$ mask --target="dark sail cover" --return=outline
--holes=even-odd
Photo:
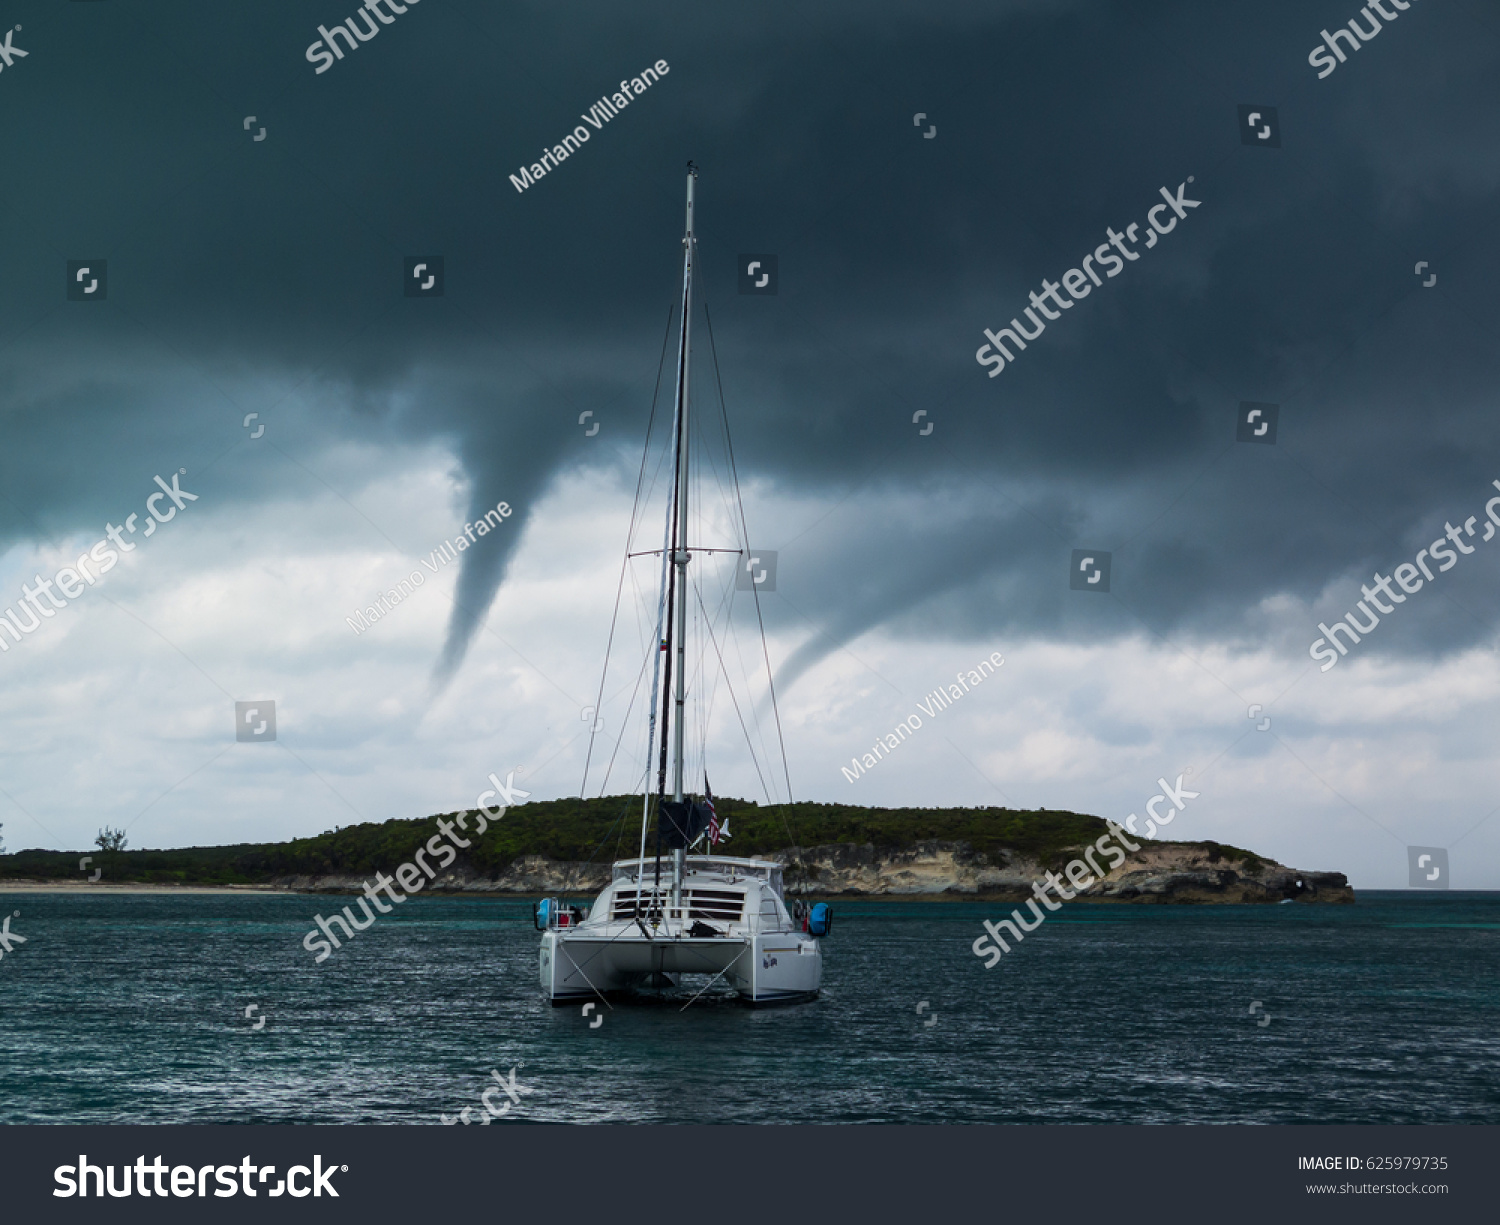
[[[686,849],[707,827],[712,813],[704,804],[691,800],[680,802],[661,800],[658,806],[658,831],[663,847],[667,849]]]

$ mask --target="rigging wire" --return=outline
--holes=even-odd
[[[764,773],[742,710],[736,696],[723,653],[713,627],[716,616],[710,614],[704,601],[701,585],[695,577],[692,585],[696,599],[695,618],[704,629],[713,648],[733,707],[742,730],[763,794],[776,808],[801,869],[798,884],[800,893],[806,891],[806,866],[802,856],[802,847],[784,806],[778,797],[774,796]],[[727,407],[723,393],[721,369],[718,362],[710,312],[705,298],[703,305],[715,371],[715,380],[720,402],[720,424],[729,466],[729,485],[733,488],[734,500],[731,510],[738,509],[737,534],[745,547],[749,548],[747,525],[727,417]],[[628,538],[633,541],[641,509],[642,493],[646,479],[646,471],[650,450],[650,442],[659,405],[659,393],[675,310],[675,304],[669,309],[650,414],[646,433],[647,437],[638,476]],[[764,628],[764,620],[756,590],[752,589],[752,596],[754,600],[778,743],[783,763],[783,773],[787,789],[787,803],[791,803],[791,787],[783,733],[780,721]],[[596,701],[602,703],[607,677],[609,654],[618,624],[618,617],[629,560],[629,543],[623,560],[606,649],[606,658]],[[707,743],[707,722],[711,716],[701,691],[694,693],[694,704],[701,748],[699,767],[706,771]],[[653,658],[660,645],[654,633],[637,675],[629,707],[633,708],[638,697],[647,661]],[[589,743],[584,769],[584,780],[580,790],[580,813],[585,802],[586,782],[591,763],[599,709],[596,704],[595,717],[590,726]],[[608,827],[599,843],[584,862],[574,867],[574,873],[591,864],[599,849],[617,827],[621,830],[619,837],[623,838],[622,815]],[[607,763],[601,788],[606,785],[622,745],[627,717]],[[664,719],[662,728],[661,753],[663,760],[660,766],[657,791],[664,794],[666,743],[668,724]],[[664,706],[670,699],[671,639],[672,633],[669,621],[667,660],[668,673],[667,692],[662,694]],[[674,506],[668,546],[662,550],[664,554],[676,546],[676,518],[681,509]],[[728,490],[721,475],[710,459],[710,465],[719,487],[720,496],[727,502]],[[655,488],[665,457],[664,451],[652,476],[651,487]],[[698,474],[698,491],[700,495],[694,502],[695,509],[707,504],[701,495],[702,477]],[[668,602],[672,601],[675,575],[669,567]],[[706,669],[697,668],[698,680],[705,684],[710,684]],[[721,605],[721,612],[732,598],[732,588],[726,588]],[[674,450],[690,444],[690,440],[678,437]],[[726,633],[733,634],[732,616],[726,616]],[[652,745],[647,744],[648,760],[645,767],[648,780],[650,771],[649,755]],[[697,513],[701,523],[704,517],[700,509]],[[678,627],[678,634],[686,632],[684,627]]]
[[[720,370],[706,295],[703,302],[721,405],[721,417],[723,421],[731,474],[740,513],[741,539],[749,549],[748,531],[729,429]],[[765,636],[764,623],[757,591],[752,587],[767,675],[767,679],[786,781],[788,802],[791,802],[792,791],[782,729],[774,689],[774,683]],[[799,861],[799,886],[805,893],[806,883],[805,863],[802,859],[800,841],[794,834],[783,807],[778,803],[777,808]]]
[[[647,430],[647,443],[643,453],[626,545],[627,556],[623,558],[608,638],[596,703],[602,703],[610,653],[616,627],[625,574],[628,567],[629,539],[633,537],[640,506],[641,489],[644,478],[650,438],[656,414],[660,385],[675,306],[674,302],[669,311]],[[580,791],[580,801],[586,792],[586,782],[595,733],[591,730]],[[595,705],[595,717],[590,727],[596,727],[599,707]]]
[[[732,628],[732,621],[729,616],[730,611],[729,607],[728,592],[723,594],[717,613],[709,614],[703,599],[702,584],[695,575],[693,589],[699,604],[708,620],[711,635],[713,626],[722,614],[727,630]],[[700,720],[703,746],[702,763],[706,770],[707,737],[717,693],[717,686],[715,681],[706,698],[699,698],[699,707],[703,712]],[[750,744],[751,752],[754,753],[754,745]],[[699,676],[703,675],[702,668]],[[705,678],[705,684],[709,683]]]
[[[777,802],[772,796],[761,771],[760,763],[732,687],[722,652],[712,631],[712,626],[704,621],[726,682],[726,688],[745,737],[747,746],[764,794],[773,804]],[[701,593],[698,591],[700,608],[703,607]],[[703,608],[705,617],[707,609]]]
[[[604,778],[600,785],[600,797],[602,798],[615,762],[625,737],[625,730],[629,724],[629,716],[634,709],[647,668],[652,658],[652,654],[646,653],[637,674],[634,690],[624,715],[620,734],[617,738],[606,768]],[[646,751],[649,758],[649,745]]]
[[[633,536],[640,507],[641,488],[644,481],[650,438],[656,415],[661,380],[675,307],[673,302],[669,310],[646,434],[647,444],[644,448],[627,539],[609,632],[593,718],[590,722],[589,740],[580,788],[578,815],[582,817],[586,803],[587,778],[599,716],[599,706],[603,701],[610,651],[615,632],[626,571],[629,565],[629,539]],[[564,893],[571,884],[573,871],[564,878]]]

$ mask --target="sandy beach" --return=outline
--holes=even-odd
[[[20,880],[16,881],[0,881],[0,895],[11,893],[43,893],[105,892],[115,894],[171,894],[176,895],[201,894],[287,893],[292,891],[261,885],[210,886],[130,883],[119,883],[60,880],[49,881]]]

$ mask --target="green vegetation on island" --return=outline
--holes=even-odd
[[[1094,841],[1108,828],[1101,818],[1069,812],[996,808],[870,808],[837,804],[798,803],[773,807],[722,797],[715,803],[732,836],[716,853],[744,857],[788,852],[793,846],[870,845],[880,852],[901,851],[929,841],[964,843],[997,867],[1018,853],[1059,869],[1072,850]],[[183,848],[93,851],[90,865],[112,882],[196,885],[262,885],[289,877],[353,876],[367,878],[410,861],[437,831],[438,816],[353,825],[290,842]],[[526,803],[510,809],[460,854],[456,868],[494,878],[522,856],[541,856],[554,861],[603,863],[636,855],[642,810],[640,796],[616,796],[583,801],[574,798]],[[0,857],[0,879],[80,880],[79,852],[24,850]],[[1210,843],[1214,855],[1256,872],[1262,863],[1252,852]],[[453,822],[456,812],[441,817]]]

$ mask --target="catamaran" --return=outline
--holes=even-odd
[[[689,162],[672,441],[674,468],[663,539],[655,632],[649,643],[651,682],[638,857],[613,862],[610,882],[588,909],[549,897],[536,903],[535,922],[540,931],[539,970],[542,991],[555,1004],[606,998],[632,990],[682,987],[684,978],[708,977],[694,1000],[721,981],[752,1005],[815,999],[821,988],[822,958],[819,939],[831,930],[832,914],[826,903],[787,902],[782,864],[770,860],[688,852],[702,840],[711,851],[721,833],[705,769],[703,794],[696,797],[685,792],[685,740],[689,676],[687,647],[689,564],[695,553],[749,553],[739,514],[740,549],[689,548],[690,370],[694,280],[697,252],[694,225],[695,166]],[[654,854],[646,853],[654,810]],[[754,588],[754,559],[745,561]],[[656,787],[651,787],[651,764],[657,764]]]

